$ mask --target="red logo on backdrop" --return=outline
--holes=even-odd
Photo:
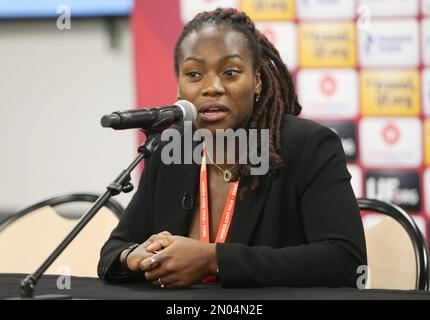
[[[271,42],[275,44],[276,42],[276,38],[277,38],[274,31],[271,29],[265,29],[261,32],[268,38],[268,40]]]
[[[320,88],[322,93],[327,96],[330,96],[334,94],[337,88],[337,83],[335,79],[330,75],[327,75],[323,77],[320,82]]]
[[[400,135],[400,131],[398,127],[393,124],[389,124],[383,128],[382,133],[383,140],[388,144],[394,144],[399,141]]]

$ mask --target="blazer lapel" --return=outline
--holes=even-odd
[[[159,198],[160,205],[163,209],[158,212],[157,224],[156,228],[160,230],[168,230],[173,234],[187,236],[188,232],[191,215],[195,204],[196,182],[196,173],[198,173],[199,166],[195,164],[189,164],[185,165],[177,165],[176,168],[171,167],[169,168],[168,181],[171,181],[170,190],[170,195],[168,200]]]
[[[253,232],[261,214],[264,210],[264,206],[272,184],[273,177],[270,174],[265,176],[261,176],[258,188],[254,191],[250,192],[241,200],[237,197],[233,218],[227,238],[227,242],[232,242],[236,243],[249,244]],[[246,181],[240,181],[240,186]],[[247,180],[251,178],[248,176]]]
[[[154,225],[157,230],[168,230],[173,234],[187,236],[191,220],[191,216],[195,203],[196,193],[198,189],[199,170],[200,166],[193,161],[189,164],[185,164],[185,158],[183,145],[184,141],[183,130],[183,126],[176,127],[181,131],[181,144],[182,164],[175,164],[164,166],[163,175],[161,180],[169,182],[165,189],[167,194],[163,194],[162,198],[157,196],[158,202],[156,206],[161,209],[156,212]],[[193,141],[192,149],[193,151],[197,142]],[[192,131],[194,134],[195,128],[193,125]]]

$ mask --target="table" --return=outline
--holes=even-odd
[[[390,300],[394,299],[419,300],[430,300],[430,292],[420,291],[376,290],[361,290],[349,288],[301,288],[279,287],[249,288],[225,289],[218,283],[212,283],[204,285],[197,285],[190,288],[177,290],[157,288],[144,280],[131,283],[112,284],[96,278],[74,277],[70,278],[71,290],[59,290],[56,285],[58,276],[44,276],[39,282],[35,291],[35,295],[48,294],[65,294],[77,299],[112,299],[155,300],[303,300],[334,300],[338,299],[355,300]],[[0,274],[0,300],[19,296],[19,282],[26,276],[22,274]]]

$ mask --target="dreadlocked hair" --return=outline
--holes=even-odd
[[[281,154],[281,127],[284,114],[299,115],[302,108],[298,101],[291,75],[274,45],[261,33],[257,30],[253,22],[245,13],[232,8],[219,8],[213,11],[199,13],[189,22],[185,25],[174,49],[174,64],[176,75],[179,76],[179,58],[182,42],[191,32],[199,30],[207,26],[215,26],[228,28],[241,33],[247,38],[252,55],[254,72],[260,72],[262,86],[259,98],[255,101],[252,115],[247,129],[269,129],[269,170],[272,175],[283,165]],[[257,188],[259,183],[259,177],[254,175],[250,183],[241,188],[239,195],[242,199],[245,194]],[[250,176],[251,164],[245,164],[238,167],[238,175],[243,176]],[[258,136],[257,150],[261,155],[261,139],[260,130]]]

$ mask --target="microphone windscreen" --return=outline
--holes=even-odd
[[[101,123],[102,127],[115,127],[121,124],[122,122],[121,118],[118,114],[114,113],[111,114],[107,115],[106,115],[101,118]]]
[[[194,121],[196,117],[197,113],[196,107],[190,102],[186,100],[179,100],[173,104],[181,108],[183,112],[184,115],[183,118],[184,121]]]

